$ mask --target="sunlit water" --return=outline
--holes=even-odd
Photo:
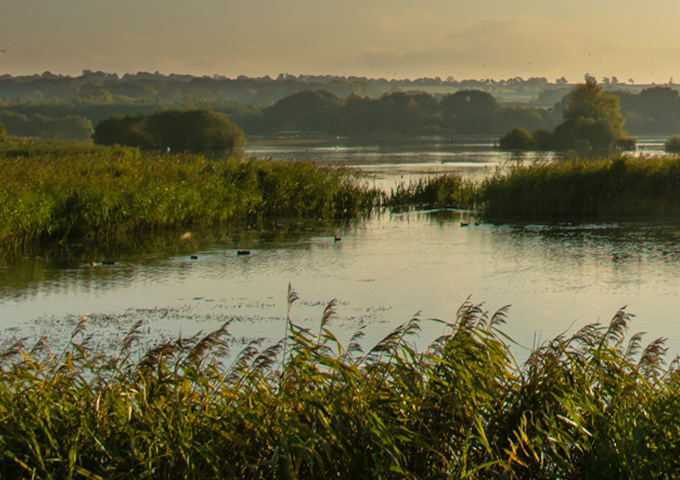
[[[245,232],[236,227],[215,237],[196,231],[190,242],[155,248],[151,254],[119,254],[113,266],[91,266],[89,259],[76,255],[64,259],[30,258],[0,267],[0,334],[3,341],[23,336],[47,335],[52,342],[63,340],[80,317],[88,313],[89,330],[103,344],[115,346],[134,321],[144,319],[148,342],[158,341],[159,336],[191,335],[200,330],[210,331],[226,321],[237,344],[259,337],[275,340],[283,337],[287,287],[290,283],[300,296],[291,312],[292,320],[315,329],[327,302],[337,298],[337,317],[332,328],[344,341],[361,325],[366,331],[364,346],[371,346],[392,329],[417,314],[423,319],[420,349],[442,332],[442,325],[426,319],[454,320],[456,311],[467,298],[491,311],[511,304],[505,331],[520,344],[529,347],[565,332],[570,333],[590,322],[606,322],[622,307],[636,315],[630,330],[648,332],[647,339],[666,336],[672,354],[679,353],[680,271],[680,224],[647,222],[580,224],[475,224],[470,212],[442,211],[395,215],[385,214],[350,224],[315,222],[273,224],[257,232]],[[393,181],[403,175],[416,177],[436,168],[471,169],[470,176],[481,175],[487,169],[514,159],[487,146],[467,155],[454,152],[461,161],[431,162],[431,154],[419,155],[415,152],[403,163],[384,159],[370,163],[360,155],[343,157],[378,177],[377,182]],[[250,250],[250,255],[237,255],[237,250]],[[286,230],[285,236],[271,233],[276,230]],[[390,156],[409,156],[395,151]],[[336,156],[327,162],[340,163]]]

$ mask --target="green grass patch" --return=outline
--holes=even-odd
[[[663,368],[664,347],[661,339],[644,346],[639,335],[626,336],[630,315],[620,310],[608,325],[590,324],[568,337],[562,335],[536,348],[522,365],[516,365],[509,347],[512,343],[502,331],[507,308],[492,315],[467,301],[450,323],[442,322],[443,334],[422,352],[412,344],[422,322],[417,317],[398,327],[370,349],[361,349],[361,329],[343,346],[329,329],[334,317],[334,301],[328,305],[317,329],[304,329],[290,320],[290,307],[298,297],[291,289],[285,338],[270,346],[255,340],[234,356],[229,350],[229,324],[209,334],[165,342],[137,354],[143,325],[140,321],[130,330],[115,354],[98,351],[89,342],[85,319],[78,325],[66,350],[52,353],[43,340],[33,345],[17,342],[0,353],[0,478],[359,478],[413,479],[440,478],[676,478],[680,472],[680,407],[678,362]]]

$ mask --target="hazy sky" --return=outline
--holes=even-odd
[[[513,0],[423,0],[417,1],[391,0],[1,0],[0,7],[0,72],[16,75],[45,72],[78,75],[84,69],[114,72],[158,71],[168,73],[275,76],[280,73],[353,75],[384,78],[453,77],[458,79],[545,76],[551,81],[564,75],[572,82],[581,81],[586,71],[598,78],[617,76],[620,82],[633,78],[636,83],[667,83],[672,75],[680,84],[680,3],[676,0],[651,0],[645,3],[629,0]]]

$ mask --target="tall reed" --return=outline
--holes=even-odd
[[[302,328],[288,317],[284,339],[272,345],[256,339],[234,356],[229,349],[229,323],[211,333],[160,344],[140,355],[134,352],[143,324],[132,327],[114,356],[91,346],[85,319],[78,326],[67,349],[51,353],[43,340],[32,346],[19,341],[0,354],[0,478],[425,478],[676,478],[680,472],[680,404],[677,361],[663,368],[664,348],[662,338],[643,347],[641,334],[625,336],[632,315],[621,310],[608,325],[589,324],[570,336],[560,336],[536,348],[522,365],[517,365],[510,350],[511,340],[502,332],[507,307],[492,315],[466,301],[451,322],[440,321],[445,332],[421,353],[412,342],[422,322],[417,316],[395,329],[367,351],[361,347],[361,329],[344,346],[331,331],[336,305],[330,302],[317,329]],[[289,310],[297,295],[289,292]]]
[[[680,213],[680,157],[641,157],[620,156],[613,158],[571,158],[561,161],[539,163],[514,167],[509,171],[499,172],[479,184],[479,203],[486,213],[493,216],[547,217],[552,216],[610,216],[667,215]]]
[[[83,238],[90,242],[104,242],[128,235],[181,226],[206,226],[228,221],[254,219],[272,216],[284,216],[306,218],[330,218],[355,217],[369,212],[380,199],[380,194],[361,179],[358,173],[346,169],[320,167],[308,162],[274,162],[256,159],[239,160],[227,159],[210,160],[198,155],[146,155],[132,149],[101,149],[68,155],[43,153],[22,157],[0,156],[0,248],[17,250],[47,240],[65,241],[75,238]]]
[[[405,210],[413,207],[426,208],[472,208],[474,200],[475,186],[473,182],[465,180],[458,174],[444,174],[425,178],[420,178],[416,181],[410,180],[408,184],[401,182],[391,189],[389,194],[385,194],[383,204],[394,211]]]

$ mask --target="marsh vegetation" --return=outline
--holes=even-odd
[[[380,208],[402,211],[415,208],[454,208],[474,210],[480,215],[537,218],[600,216],[626,217],[675,214],[680,210],[680,158],[619,156],[598,158],[569,157],[559,160],[515,164],[500,168],[482,180],[470,181],[455,173],[429,176],[398,183],[388,192],[369,184],[367,177],[355,169],[320,165],[305,161],[275,161],[259,159],[210,158],[197,154],[167,154],[143,153],[134,148],[98,146],[86,143],[9,138],[0,145],[0,167],[3,172],[0,182],[0,243],[4,251],[18,252],[46,242],[84,240],[91,244],[107,244],[137,235],[172,228],[203,227],[232,222],[250,222],[265,218],[355,218],[368,215]]]
[[[89,335],[86,317],[79,323],[65,349],[53,352],[47,339],[6,344],[0,358],[0,477],[183,478],[562,478],[652,476],[672,478],[678,475],[678,369],[675,361],[665,368],[663,340],[643,345],[641,334],[625,337],[631,315],[619,310],[609,325],[593,324],[536,346],[519,365],[512,354],[519,348],[503,331],[507,308],[492,314],[467,301],[452,320],[437,321],[444,333],[424,348],[413,343],[425,321],[415,317],[372,346],[363,345],[361,328],[348,342],[340,342],[333,331],[334,303],[328,306],[318,326],[305,329],[290,316],[298,295],[290,291],[284,338],[279,343],[257,338],[240,351],[230,340],[229,324],[211,333],[163,341],[149,347],[141,343],[144,322],[136,323],[114,349],[101,349]],[[204,156],[141,154],[137,149],[10,139],[2,143],[1,214],[4,247],[19,250],[42,241],[82,239],[95,243],[170,228],[266,218],[354,218],[370,214],[379,204],[392,209],[427,208],[474,208],[490,216],[516,215],[520,217],[676,214],[680,206],[680,158],[590,158],[514,165],[478,183],[453,175],[437,176],[399,185],[389,193],[370,187],[356,171],[301,162],[280,162],[252,159],[208,159]]]
[[[677,361],[665,368],[663,339],[643,345],[641,333],[626,337],[631,315],[621,309],[608,324],[589,324],[570,336],[562,335],[535,347],[520,366],[511,353],[512,340],[502,332],[508,308],[492,314],[467,301],[450,321],[430,320],[441,324],[444,333],[420,352],[413,343],[424,321],[417,316],[393,330],[372,347],[363,346],[361,328],[343,346],[332,332],[335,303],[329,302],[316,328],[301,328],[289,314],[298,294],[289,288],[285,334],[282,340],[268,345],[257,339],[238,352],[229,351],[229,323],[211,333],[164,342],[144,351],[135,350],[144,324],[135,323],[115,353],[98,351],[89,341],[86,318],[79,322],[66,349],[52,353],[42,340],[31,346],[21,341],[7,347],[0,356],[0,419],[0,475],[4,478],[69,478],[79,475],[89,478],[501,478],[676,477],[680,471],[676,439],[680,433]]]
[[[256,159],[208,159],[203,156],[187,154],[173,155],[142,154],[137,149],[105,148],[84,144],[67,154],[61,150],[61,143],[43,145],[36,152],[29,141],[10,148],[7,155],[0,155],[0,168],[3,172],[0,182],[0,243],[6,248],[17,250],[40,242],[82,239],[96,243],[105,243],[126,236],[173,227],[203,226],[273,216],[309,218],[329,218],[358,216],[370,211],[380,198],[380,193],[364,182],[358,172],[340,168],[320,167],[308,162],[272,162]]]

